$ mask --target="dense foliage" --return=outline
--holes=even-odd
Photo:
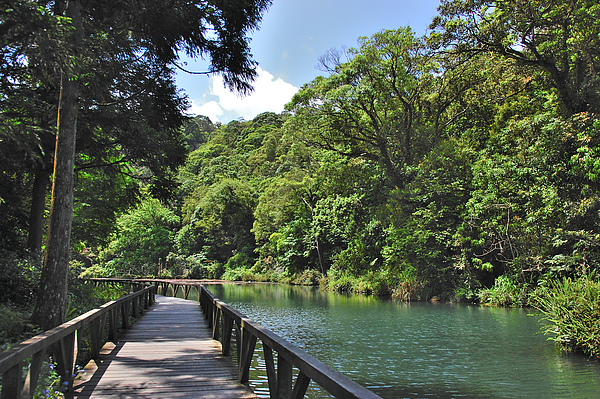
[[[106,179],[92,171],[78,174],[73,236],[95,257],[89,275],[154,275],[195,278],[225,278],[243,280],[269,280],[322,285],[330,289],[389,295],[404,300],[431,300],[464,301],[507,306],[539,306],[559,328],[558,342],[597,355],[599,344],[587,325],[573,334],[559,322],[572,296],[585,303],[578,307],[585,323],[598,320],[585,295],[595,295],[600,257],[600,79],[598,75],[600,6],[591,1],[583,1],[506,2],[445,0],[428,36],[419,38],[410,28],[383,31],[362,39],[343,56],[322,57],[323,69],[329,73],[303,85],[282,114],[262,113],[250,121],[238,120],[221,126],[200,115],[187,123],[181,132],[188,154],[168,201],[154,200],[157,193],[120,174],[120,179]],[[2,136],[8,147],[1,178],[4,221],[12,233],[1,238],[2,249],[25,247],[26,215],[35,168],[26,149],[36,147],[15,130],[20,125],[3,121]],[[109,208],[95,196],[109,189],[119,199]],[[137,173],[151,166],[127,163]],[[134,192],[143,198],[136,206]]]
[[[118,214],[136,202],[136,180],[143,181],[151,195],[165,199],[173,192],[173,176],[185,157],[181,128],[188,103],[174,84],[176,68],[182,69],[180,53],[194,58],[206,57],[210,63],[204,74],[220,73],[227,87],[242,93],[250,92],[252,80],[257,76],[256,63],[250,54],[248,33],[257,28],[263,14],[270,4],[270,0],[247,0],[243,2],[193,2],[176,0],[163,3],[148,1],[27,0],[16,2],[3,2],[0,11],[0,104],[1,109],[0,140],[7,143],[1,163],[3,168],[2,186],[7,189],[0,202],[13,217],[3,226],[8,233],[7,246],[18,247],[19,239],[27,233],[27,250],[37,252],[42,248],[47,189],[51,182],[43,263],[32,321],[43,328],[51,328],[65,321],[68,301],[67,279],[74,213],[88,222],[75,227],[75,236],[93,245],[107,238]],[[74,201],[75,183],[79,184],[78,203]],[[99,235],[87,228],[96,224]],[[89,213],[92,207],[104,212]],[[113,200],[104,193],[116,193]]]

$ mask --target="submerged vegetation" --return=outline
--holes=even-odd
[[[270,281],[320,285],[328,289],[390,296],[403,300],[440,300],[504,306],[537,306],[553,324],[549,328],[560,345],[598,356],[598,268],[600,264],[600,36],[600,6],[593,1],[551,1],[538,8],[538,2],[466,2],[444,0],[427,37],[418,37],[409,27],[383,31],[360,39],[356,48],[328,53],[321,58],[323,75],[304,85],[281,114],[266,112],[252,119],[220,124],[200,115],[187,121],[173,140],[187,148],[187,157],[176,172],[174,163],[169,163],[169,172],[161,176],[161,196],[151,178],[132,178],[149,175],[148,168],[132,159],[128,172],[107,176],[85,167],[78,171],[72,242],[87,276],[148,276]],[[7,156],[2,159],[2,236],[3,262],[13,266],[3,269],[2,292],[4,304],[36,295],[26,259],[27,211],[35,175],[31,168],[20,169],[19,159]],[[116,195],[107,199],[107,189]],[[5,128],[0,134],[12,137]]]

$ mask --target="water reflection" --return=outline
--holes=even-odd
[[[215,295],[309,353],[386,398],[596,398],[600,396],[600,364],[575,355],[562,355],[539,332],[539,317],[521,309],[503,309],[440,304],[402,303],[369,297],[323,292],[313,288],[272,285],[218,285],[209,287]],[[252,382],[257,392],[268,396],[264,375],[256,372]],[[254,368],[258,370],[264,367],[261,359],[262,351],[257,351]],[[323,397],[316,386],[311,385],[309,397]]]

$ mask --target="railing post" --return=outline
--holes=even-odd
[[[44,348],[32,356],[31,364],[28,371],[23,389],[22,396],[24,398],[33,398],[37,385],[39,378],[40,373],[46,353],[46,348]]]
[[[209,300],[205,287],[201,286],[200,291],[199,298],[202,309],[204,313],[204,318],[208,320],[209,304]]]
[[[74,378],[73,376],[75,359],[77,355],[77,329],[63,338],[59,340],[55,347],[54,353],[56,358],[58,371],[57,371],[61,377],[61,386],[65,388],[64,394],[65,398],[73,398],[73,384]]]
[[[310,383],[310,378],[301,371],[299,371],[293,390],[291,394],[290,399],[299,399],[303,398]]]
[[[124,301],[121,306],[121,323],[122,329],[126,329],[128,328],[129,310],[129,301]]]
[[[22,379],[23,365],[20,361],[12,367],[3,373],[1,398],[5,399],[20,398],[23,387]]]
[[[253,356],[257,338],[248,330],[242,327],[241,329],[242,333],[242,347],[238,374],[240,383],[244,384],[248,382],[249,378],[249,371]]]
[[[217,307],[215,307],[213,313],[212,334],[212,339],[217,340],[219,340],[219,332],[220,322],[222,311]]]
[[[263,342],[263,350],[265,361],[268,383],[270,395],[271,399],[278,399],[277,394],[277,377],[273,355],[273,352],[271,348]]]
[[[149,307],[148,290],[146,289],[145,288],[140,298],[141,303],[142,313],[148,309]]]
[[[235,323],[236,337],[236,346],[237,362],[238,368],[240,367],[242,356],[241,357],[242,347],[242,334],[241,330],[242,330],[241,326],[238,321]]]
[[[131,298],[132,316],[133,318],[137,318],[139,313],[139,296],[135,295]]]
[[[118,330],[118,306],[115,306],[109,310],[109,327],[108,340],[112,342],[116,342],[117,338]]]
[[[207,309],[206,314],[208,322],[208,327],[211,328],[213,327],[213,313],[215,310],[215,306],[211,299],[209,298],[207,301],[208,306]]]
[[[233,324],[233,319],[224,313],[222,315],[223,318],[222,323],[223,328],[222,335],[223,339],[222,340],[222,356],[229,356],[231,348],[231,340]]]
[[[153,305],[156,300],[156,293],[158,290],[155,285],[154,288],[150,288],[150,305]]]
[[[280,354],[278,354],[277,375],[277,398],[289,398],[292,392],[292,364]]]
[[[89,325],[90,337],[90,355],[92,359],[97,360],[99,356],[102,337],[102,331],[101,327],[102,323],[100,317],[91,321]]]

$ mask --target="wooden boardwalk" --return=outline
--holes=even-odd
[[[247,387],[237,382],[237,373],[233,360],[220,356],[220,343],[212,339],[211,332],[206,323],[197,302],[170,297],[156,296],[156,303],[127,333],[119,343],[103,361],[90,380],[80,385],[76,391],[77,398],[256,398],[255,394]]]

